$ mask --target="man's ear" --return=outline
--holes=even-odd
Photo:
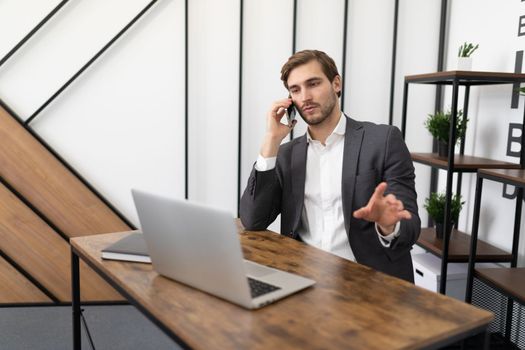
[[[336,75],[333,80],[332,82],[332,86],[337,94],[338,93],[341,91],[342,85],[342,80],[340,76],[338,75]]]

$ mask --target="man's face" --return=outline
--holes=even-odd
[[[324,73],[319,62],[313,60],[305,64],[297,67],[292,70],[288,77],[288,88],[292,99],[299,111],[301,116],[306,123],[310,125],[319,125],[329,117],[337,104],[338,100],[337,93],[340,89],[341,81],[337,75],[331,83]]]

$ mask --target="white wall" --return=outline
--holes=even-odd
[[[331,0],[328,7],[326,0],[302,0],[297,2],[297,24],[296,51],[307,49],[316,49],[324,51],[334,59],[339,71],[341,71],[344,30],[344,1],[340,0]],[[306,132],[306,124],[301,118],[297,118],[298,122],[294,128],[294,137],[299,137]]]
[[[256,160],[259,153],[259,143],[263,138],[266,125],[266,115],[272,101],[288,97],[288,93],[279,78],[279,73],[282,65],[292,53],[293,35],[293,20],[293,0],[286,1],[278,0],[265,1],[255,0],[246,0],[244,7],[243,48],[242,134],[241,141],[241,194],[245,187],[253,164]],[[280,231],[280,217],[269,228],[275,231]]]
[[[178,197],[184,197],[184,74],[184,0],[161,0],[120,40],[43,112],[31,126],[124,214],[137,223],[129,191],[134,186]],[[189,198],[237,212],[237,194],[240,0],[190,0],[189,5],[189,93]],[[57,89],[147,4],[146,0],[93,0],[70,2],[0,70],[0,98],[26,119]],[[250,169],[257,156],[264,131],[266,113],[271,102],[287,95],[279,79],[281,66],[292,52],[293,0],[244,0],[242,94],[241,187],[245,186]],[[349,2],[345,89],[345,111],[356,119],[388,123],[394,2],[387,0],[355,0]],[[513,71],[515,51],[525,46],[525,37],[516,37],[519,14],[525,14],[525,3],[463,0],[451,2],[447,68],[454,68],[457,45],[464,40],[478,42],[482,46],[475,55],[474,69]],[[394,124],[400,126],[404,75],[436,71],[441,0],[400,0],[394,111]],[[466,153],[502,159],[517,160],[505,156],[506,130],[509,122],[522,122],[522,109],[510,110],[510,90],[509,86],[472,88],[470,111],[471,122],[467,137]],[[297,50],[316,47],[332,55],[340,70],[343,58],[344,0],[300,0],[297,9]],[[0,3],[0,58],[60,1],[5,0]],[[422,125],[427,114],[433,112],[435,88],[431,86],[411,86],[408,109],[407,144],[412,151],[430,151],[432,140]],[[511,201],[501,199],[501,185],[486,185],[487,196],[499,202],[486,201],[481,236],[508,250],[510,238],[490,228],[498,227],[507,232],[511,224]],[[426,214],[422,206],[428,191],[430,169],[416,164],[416,184],[422,220],[426,223]],[[469,232],[473,198],[472,177],[466,176],[463,194],[469,204],[459,227]],[[306,130],[304,123],[296,128],[295,135],[300,136]],[[451,100],[448,91],[444,101]],[[278,223],[270,227],[278,231]]]
[[[0,40],[0,58],[6,54],[42,19],[60,2],[58,1],[43,1],[21,0],[4,0],[0,2],[0,17],[3,19],[0,22],[0,33],[2,33],[2,40]],[[6,19],[11,18],[11,20]]]
[[[237,178],[237,147],[238,119],[239,41],[240,3],[236,0],[191,0],[189,4],[189,155],[190,162],[189,171],[189,198],[201,202],[228,209],[236,214]]]
[[[394,18],[394,8],[395,2],[390,0],[371,1],[363,0],[349,1],[348,18],[347,53],[347,74],[344,80],[345,94],[345,111],[355,119],[371,121],[377,123],[388,124],[389,118],[389,108],[391,81],[391,76]]]

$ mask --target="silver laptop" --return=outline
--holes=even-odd
[[[258,308],[315,284],[313,280],[262,265],[243,259],[242,251],[233,217],[229,212],[192,203],[188,201],[172,199],[133,189],[132,192],[144,236],[154,269],[160,274],[234,303],[250,309]]]

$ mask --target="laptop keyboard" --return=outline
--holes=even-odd
[[[281,289],[281,288],[272,285],[267,283],[262,282],[258,280],[248,277],[248,280],[250,288],[252,298],[253,298]]]

